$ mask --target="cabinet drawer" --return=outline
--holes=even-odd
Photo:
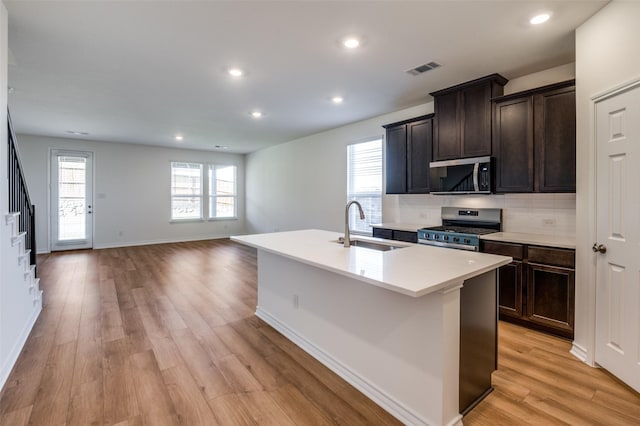
[[[554,265],[575,269],[575,251],[568,249],[562,249],[534,246],[528,246],[528,258],[529,262],[536,263]]]
[[[400,230],[394,230],[393,233],[393,239],[396,240],[400,241],[413,243],[417,243],[417,232],[404,231]]]
[[[381,228],[375,228],[374,226],[373,231],[373,237],[388,239],[393,239],[393,230],[389,229]]]
[[[511,257],[515,260],[519,260],[523,259],[523,255],[524,251],[523,245],[519,244],[509,243],[505,243],[489,241],[482,241],[482,252],[492,254],[502,255]]]

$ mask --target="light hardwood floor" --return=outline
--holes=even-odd
[[[256,303],[256,251],[225,240],[217,240],[139,247],[58,253],[40,257],[39,270],[44,296],[44,309],[0,397],[0,425],[138,425],[142,424],[227,425],[393,425],[399,423],[371,401],[253,315]],[[464,418],[465,425],[577,424],[628,425],[640,424],[640,397],[604,372],[584,365],[569,354],[569,342],[514,326],[500,323],[499,368],[493,378],[496,390]]]

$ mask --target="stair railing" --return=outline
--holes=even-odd
[[[16,138],[9,113],[7,111],[8,123],[8,170],[9,192],[9,212],[20,212],[19,221],[19,232],[25,232],[25,250],[30,250],[30,264],[36,265],[35,213],[35,206],[31,203],[16,143]]]

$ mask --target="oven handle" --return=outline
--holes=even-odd
[[[453,248],[465,250],[470,251],[479,251],[478,247],[474,245],[458,244],[459,243],[439,242],[430,240],[422,239],[418,239],[419,244],[429,245],[447,248]]]
[[[479,184],[478,180],[479,172],[479,163],[475,163],[474,165],[473,172],[473,180],[474,190],[475,192],[479,192]]]

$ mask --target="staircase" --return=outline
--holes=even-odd
[[[1,191],[3,195],[8,194],[8,199],[0,200],[4,211],[0,211],[0,274],[0,389],[2,389],[42,309],[43,301],[43,293],[40,287],[40,280],[36,277],[35,208],[31,203],[16,143],[16,137],[13,130],[10,117],[8,117],[7,160],[0,163],[0,168],[7,179],[2,179],[3,185],[8,184],[8,192]],[[8,166],[5,175],[4,165]]]
[[[14,253],[8,256],[12,258],[15,257],[22,274],[24,287],[28,292],[32,299],[33,305],[40,308],[42,307],[42,291],[39,286],[40,279],[36,277],[36,265],[31,263],[32,254],[32,250],[26,248],[26,232],[21,232],[19,228],[19,222],[20,212],[13,212],[5,215],[5,220],[6,224],[9,228],[9,234],[11,243],[11,247],[15,249]]]

